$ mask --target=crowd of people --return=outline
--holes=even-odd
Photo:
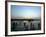
[[[37,29],[37,27],[35,27],[35,25],[31,23],[30,23],[30,29],[28,25],[27,26],[25,22],[23,23],[23,27],[25,27],[23,28],[24,31],[28,31],[28,30],[36,30],[36,29],[38,30],[41,29],[41,24],[40,23],[37,24],[38,25],[38,29]],[[16,23],[14,22],[11,24],[11,31],[16,31],[16,28],[17,28],[18,24],[17,22]],[[17,29],[17,31],[19,31],[19,29]],[[20,27],[22,28],[21,26]],[[20,31],[21,31],[21,28]],[[36,28],[36,29],[35,28]]]

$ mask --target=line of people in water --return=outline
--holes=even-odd
[[[29,30],[35,30],[35,28],[33,24],[31,22],[30,25],[30,29],[28,27],[25,22],[24,24],[23,22],[24,26],[24,30],[26,31]],[[11,26],[11,31],[15,31],[15,29],[18,24],[18,23],[13,22],[13,24]],[[39,22],[38,25],[38,30],[41,29],[41,26]],[[18,31],[19,31],[19,30],[18,29]],[[20,29],[20,31],[21,31],[21,30]]]

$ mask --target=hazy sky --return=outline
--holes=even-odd
[[[18,18],[22,17],[27,18],[39,18],[40,17],[41,7],[39,6],[23,6],[15,5],[11,5],[11,17],[14,18]]]

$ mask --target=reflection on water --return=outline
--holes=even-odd
[[[41,28],[41,26],[40,21],[11,21],[11,31],[24,31],[35,30],[40,30]]]

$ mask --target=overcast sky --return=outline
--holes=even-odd
[[[25,18],[39,18],[40,17],[41,7],[39,6],[23,6],[15,5],[11,5],[11,17],[14,18],[22,18],[20,17]]]

